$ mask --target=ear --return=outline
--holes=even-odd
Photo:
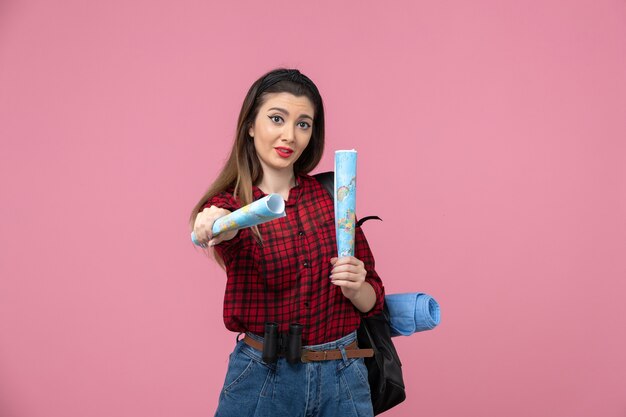
[[[248,131],[248,133],[250,137],[254,138],[254,128],[255,127],[251,126]]]

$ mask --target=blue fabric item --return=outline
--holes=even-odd
[[[438,325],[440,321],[440,309],[439,305],[435,299],[428,295],[423,293],[404,293],[400,294],[391,294],[385,296],[385,303],[388,307],[391,332],[392,337],[401,335],[408,336],[416,332],[432,329]]]
[[[234,351],[230,356],[227,373],[215,417],[282,417],[305,416],[330,417],[374,417],[368,378],[368,371],[363,358],[347,358],[344,347],[356,340],[356,332],[353,332],[333,342],[305,347],[312,350],[338,349],[342,351],[343,359],[294,364],[289,363],[281,356],[275,364],[265,363],[262,359],[262,353],[247,345],[242,340],[237,343]],[[254,334],[248,335],[259,341],[264,339]]]

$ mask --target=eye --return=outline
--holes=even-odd
[[[298,125],[299,127],[305,130],[311,127],[311,125],[307,122],[302,121],[298,123]]]
[[[280,116],[276,115],[272,116],[267,116],[275,123],[281,123],[283,120],[284,119]]]

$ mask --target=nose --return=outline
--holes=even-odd
[[[287,143],[293,142],[295,139],[295,126],[294,126],[290,124],[285,124],[282,132],[282,136],[281,141]]]

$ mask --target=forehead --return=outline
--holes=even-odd
[[[304,96],[296,96],[290,93],[283,92],[279,93],[269,93],[264,97],[264,101],[260,108],[261,112],[274,107],[284,109],[290,113],[295,112],[299,115],[303,112],[313,117],[314,113],[314,106],[308,97]]]

